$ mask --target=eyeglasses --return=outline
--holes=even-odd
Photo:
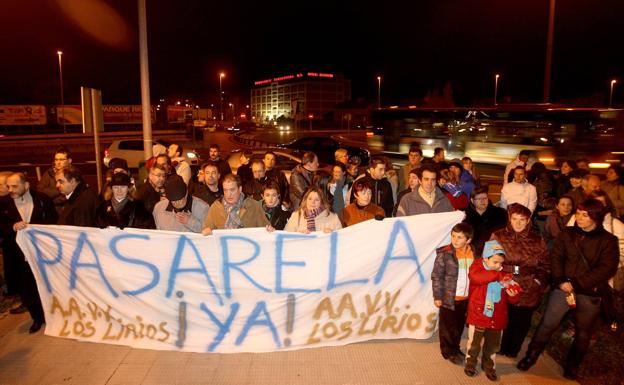
[[[54,161],[64,161],[68,160],[68,158],[54,158]]]

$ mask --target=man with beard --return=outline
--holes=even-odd
[[[212,162],[207,162],[202,167],[204,174],[203,183],[196,184],[192,195],[204,201],[209,205],[212,205],[214,201],[220,199],[223,195],[223,191],[220,186],[219,183],[220,176],[217,164]]]
[[[98,203],[98,198],[96,192],[84,181],[80,172],[74,166],[71,166],[60,169],[55,175],[57,189],[66,199],[60,212],[57,224],[62,225],[93,227],[95,223],[95,214]]]
[[[142,184],[137,190],[135,198],[142,203],[147,212],[152,213],[154,207],[160,200],[166,200],[164,186],[166,178],[166,170],[162,165],[154,164],[149,170],[147,183]]]
[[[220,157],[220,148],[218,144],[211,144],[209,150],[209,160],[217,165],[219,170],[219,174],[223,176],[232,173],[231,168],[228,162]]]
[[[12,273],[20,276],[20,294],[23,304],[28,310],[33,320],[29,333],[37,332],[45,321],[44,313],[33,274],[20,248],[16,243],[16,235],[17,231],[25,229],[28,224],[54,224],[58,220],[54,205],[48,196],[29,189],[29,183],[23,173],[13,173],[7,180],[11,199],[3,201],[0,211],[2,213],[0,221],[5,247],[16,265]]]

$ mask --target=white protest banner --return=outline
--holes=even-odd
[[[263,228],[220,231],[205,237],[197,234],[131,229],[124,230],[32,225],[18,233],[17,241],[27,257],[36,278],[46,317],[45,334],[85,341],[118,344],[141,348],[198,352],[262,352],[347,344],[371,339],[428,338],[436,331],[438,311],[433,304],[430,276],[437,247],[449,242],[450,229],[464,217],[462,211],[369,221],[331,233],[302,234],[277,231],[270,234]]]

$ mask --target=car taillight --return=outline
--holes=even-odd
[[[109,157],[110,155],[110,153],[109,148],[105,148],[104,151],[104,155],[105,157]]]

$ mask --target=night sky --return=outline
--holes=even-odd
[[[147,1],[147,8],[152,102],[161,97],[189,97],[202,104],[218,96],[218,72],[225,71],[224,89],[228,95],[239,96],[248,102],[250,88],[255,80],[305,71],[340,72],[352,80],[352,97],[376,100],[377,75],[383,76],[382,97],[385,104],[418,102],[429,91],[450,82],[458,105],[467,105],[493,96],[494,73],[501,73],[499,97],[509,96],[512,101],[541,101],[549,0],[476,0],[349,1],[329,0],[301,1]],[[59,78],[57,50],[62,50],[66,104],[78,103],[80,85],[101,88],[105,104],[140,104],[140,82],[138,48],[138,10],[134,0],[3,0],[0,15],[0,104],[54,104],[59,102]],[[561,101],[592,96],[606,102],[611,78],[618,79],[614,98],[617,104],[624,104],[624,0],[558,0],[556,9],[552,93],[552,101]]]

